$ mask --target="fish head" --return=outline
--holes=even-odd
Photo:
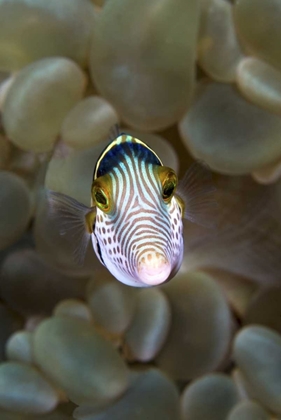
[[[182,208],[175,195],[177,184],[177,176],[171,168],[150,164],[143,161],[133,167],[121,162],[107,174],[95,179],[92,186],[92,204],[97,208],[95,227],[92,237],[93,245],[98,258],[117,279],[123,283],[137,287],[147,287],[159,285],[171,279],[176,273],[181,265],[183,254],[183,239]]]

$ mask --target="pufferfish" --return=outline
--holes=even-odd
[[[193,164],[180,182],[174,170],[163,165],[157,154],[144,142],[127,134],[121,133],[105,148],[95,165],[91,190],[91,207],[87,207],[72,198],[50,190],[49,197],[52,210],[59,213],[65,221],[65,229],[75,229],[77,243],[75,259],[82,261],[90,240],[98,259],[111,273],[116,279],[125,284],[137,287],[147,287],[159,285],[173,278],[178,271],[182,263],[184,249],[183,236],[183,217],[193,222],[205,225],[209,224],[206,210],[214,204],[213,193],[214,189],[208,168],[203,164],[198,162]]]

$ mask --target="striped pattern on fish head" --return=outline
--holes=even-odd
[[[132,286],[145,287],[161,284],[173,277],[181,265],[183,253],[182,218],[180,205],[174,195],[177,183],[177,176],[173,170],[163,166],[158,156],[142,141],[127,135],[120,135],[105,149],[98,161],[95,169],[92,190],[92,205],[96,206],[97,210],[95,226],[92,236],[93,245],[96,253],[100,260],[119,281]]]

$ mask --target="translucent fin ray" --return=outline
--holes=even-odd
[[[73,245],[73,258],[78,265],[83,265],[84,259],[91,236],[91,232],[94,226],[90,226],[89,221],[90,219],[93,225],[95,218],[95,209],[86,206],[74,199],[66,195],[54,191],[48,190],[47,195],[50,219],[57,223],[59,227],[60,235],[65,236]]]
[[[213,183],[210,168],[204,163],[199,161],[192,164],[185,174],[182,180],[180,180],[177,190],[176,195],[178,195],[184,204],[184,217],[194,223],[207,227],[214,227],[217,222],[217,216],[218,204],[215,197],[216,188]]]
[[[280,184],[276,183],[269,186],[263,186],[255,182],[248,176],[230,176],[220,175],[216,177],[217,192],[219,204],[218,219],[218,224],[215,231],[193,225],[188,228],[188,235],[185,246],[185,253],[189,265],[193,270],[198,267],[217,268],[234,273],[240,276],[244,276],[266,286],[280,283],[281,261],[280,255],[281,243],[281,227],[279,193]]]

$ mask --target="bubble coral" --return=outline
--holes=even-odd
[[[252,420],[281,418],[281,409],[280,239],[281,235],[281,135],[281,9],[279,0],[165,0],[0,0],[0,358],[0,420],[132,420]],[[217,206],[212,229],[186,221],[184,228],[185,249],[183,263],[176,277],[164,286],[139,290],[120,283],[100,264],[90,245],[82,266],[72,257],[77,237],[67,240],[59,219],[51,219],[47,189],[71,196],[89,207],[94,165],[110,138],[110,127],[120,123],[121,130],[146,142],[181,178],[194,159],[201,159],[211,168]]]

